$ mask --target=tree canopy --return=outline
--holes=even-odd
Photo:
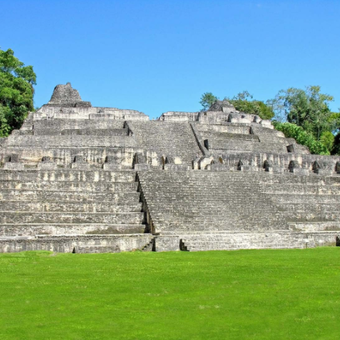
[[[286,90],[281,90],[274,99],[267,100],[266,102],[254,100],[252,95],[248,91],[244,91],[231,98],[225,97],[237,110],[250,114],[254,114],[258,115],[263,119],[272,119],[275,113],[274,123],[274,127],[278,130],[282,131],[288,137],[296,138],[297,142],[308,147],[312,153],[321,154],[340,154],[340,108],[338,114],[330,110],[329,103],[333,100],[333,96],[321,93],[321,86],[307,86],[305,90],[294,88],[290,88]],[[202,94],[200,103],[205,111],[218,99],[210,92]]]
[[[329,107],[329,103],[333,100],[333,96],[326,94],[320,93],[320,86],[308,86],[305,90],[294,88],[279,91],[276,97],[272,102],[279,120],[285,120],[302,128],[306,132],[314,137],[315,140],[323,144],[329,152],[333,152],[334,146],[334,134],[339,131],[340,123],[340,114],[332,112]]]
[[[24,63],[14,56],[13,50],[9,49],[6,51],[0,50],[0,137],[6,136],[14,129],[20,128],[29,111],[34,109],[33,104],[34,86],[36,83],[36,75],[33,70],[33,66],[25,66]]]
[[[248,114],[252,114],[259,115],[263,119],[270,119],[274,117],[274,112],[272,108],[264,102],[256,100],[253,100],[253,96],[247,91],[244,91],[231,98],[225,97],[224,99],[229,101],[236,109],[236,110],[244,112]],[[207,110],[218,98],[211,93],[212,92],[207,92],[202,95],[200,103],[204,109],[202,110]]]
[[[217,100],[219,99],[210,92],[205,92],[201,97],[200,103],[202,106],[202,110],[204,111],[208,110],[211,105]]]
[[[239,111],[246,112],[244,113],[259,115],[263,119],[270,119],[274,117],[274,112],[272,108],[268,105],[262,101],[257,100],[253,100],[253,96],[247,91],[244,91],[235,96],[232,98],[225,98]]]
[[[306,132],[303,128],[295,124],[287,122],[283,123],[275,121],[273,123],[276,130],[282,131],[287,138],[294,138],[298,144],[306,146],[310,151],[313,154],[330,155],[330,150],[321,141],[317,141],[314,136],[310,133]],[[332,134],[333,138],[334,140],[334,136]]]

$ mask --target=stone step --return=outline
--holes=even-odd
[[[311,222],[305,221],[301,222],[295,221],[297,222],[288,222],[289,228],[292,230],[298,230],[311,232],[320,231],[340,231],[340,222],[338,221],[320,221],[316,222],[310,221]]]
[[[23,145],[27,146],[36,147],[40,147],[43,145],[48,145],[48,147],[57,147],[61,148],[68,147],[79,148],[100,146],[101,147],[136,147],[138,146],[135,139],[130,136],[94,136],[91,138],[85,135],[78,135],[48,136],[44,135],[38,136],[23,135],[19,135],[14,138],[8,139],[8,146],[13,147],[19,147]]]
[[[311,212],[316,211],[323,211],[328,209],[332,210],[334,209],[335,211],[339,210],[339,202],[333,201],[335,202],[319,202],[308,201],[304,202],[277,202],[276,205],[281,208],[288,211],[307,211]]]
[[[215,221],[205,224],[200,224],[190,223],[190,221],[184,222],[175,226],[169,226],[165,223],[159,222],[153,220],[154,224],[159,227],[156,230],[162,232],[170,230],[180,234],[195,231],[202,233],[209,232],[214,232],[218,231],[223,232],[232,232],[236,230],[240,232],[270,232],[275,231],[279,226],[281,230],[289,231],[289,228],[286,222],[282,223],[279,225],[274,225],[269,223],[266,225],[260,224],[262,225],[257,224],[245,223],[241,225],[237,225],[237,229],[235,226],[237,224],[231,225],[224,223],[220,223]]]
[[[129,192],[133,191],[137,192],[138,182],[115,182],[113,183],[97,182],[34,182],[8,181],[0,181],[0,193],[5,189],[26,190],[37,190],[54,191],[91,192],[118,192],[125,191]]]
[[[123,129],[124,125],[124,120],[106,120],[96,119],[92,120],[86,119],[55,119],[51,120],[34,120],[34,132],[41,131],[54,131],[59,132],[63,130],[72,128],[81,130],[92,129]]]
[[[306,194],[302,193],[298,194],[292,193],[286,193],[268,194],[268,195],[273,202],[278,203],[282,202],[283,203],[303,203],[307,202],[320,203],[335,202],[339,202],[340,196],[340,191],[334,194],[324,193]]]
[[[258,245],[249,246],[245,245],[240,245],[236,247],[230,246],[231,245],[224,246],[220,246],[222,247],[212,245],[211,247],[201,246],[197,246],[187,247],[187,250],[192,252],[195,251],[208,251],[231,250],[252,249],[301,249],[305,248],[304,244],[302,243],[303,244],[298,244],[294,246],[284,245],[281,246],[273,245],[264,246]]]
[[[74,253],[78,253],[83,254],[88,253],[92,254],[97,253],[115,253],[120,251],[119,247],[115,246],[93,245],[89,245],[87,246],[78,246],[74,247],[72,252]]]
[[[100,192],[92,191],[68,191],[38,190],[2,189],[0,192],[0,201],[39,201],[46,202],[61,201],[66,202],[70,201],[75,202],[109,202],[113,204],[131,204],[139,202],[140,193],[136,191]]]
[[[20,211],[16,212],[8,211],[2,211],[0,218],[0,225],[7,224],[37,223],[86,223],[122,224],[132,224],[136,223],[138,224],[143,223],[144,213],[140,212],[120,213],[81,213],[59,212],[24,212]]]
[[[297,238],[288,234],[284,235],[267,235],[267,236],[259,234],[247,235],[240,235],[237,237],[231,234],[231,237],[217,238],[211,238],[207,239],[204,235],[188,238],[182,238],[182,241],[189,251],[208,250],[224,250],[247,249],[256,249],[279,248],[304,248],[306,245],[302,237]]]
[[[91,249],[98,249],[98,247],[109,247],[111,252],[128,251],[132,251],[137,249],[141,250],[145,245],[149,243],[153,236],[150,234],[110,234],[102,235],[60,235],[56,236],[46,235],[38,235],[35,237],[0,237],[0,252],[9,252],[32,251],[41,250],[59,252],[76,252],[78,247],[82,247],[89,250],[91,253]]]
[[[247,233],[238,233],[234,232],[226,233],[220,233],[200,234],[196,233],[178,234],[181,242],[187,250],[191,251],[214,250],[225,250],[248,249],[263,249],[272,248],[276,249],[287,248],[303,248],[337,244],[336,243],[336,233],[333,231],[323,231],[301,232],[291,231],[287,232],[280,230],[282,231]]]
[[[117,171],[87,170],[66,169],[50,170],[27,170],[15,171],[0,169],[0,182],[5,181],[34,182],[85,182],[89,183],[94,182],[103,182],[107,183],[116,182],[134,182],[136,178],[136,174],[134,170],[128,171]]]
[[[267,187],[263,188],[262,193],[274,199],[276,198],[285,197],[290,195],[294,197],[295,196],[302,196],[306,197],[316,195],[321,197],[326,196],[334,196],[332,195],[339,196],[340,194],[338,186],[322,186],[318,185],[312,186],[281,187],[278,187],[274,185],[270,186],[269,184]]]
[[[43,136],[47,135],[52,136],[66,135],[68,136],[73,135],[100,136],[127,136],[128,134],[128,130],[122,128],[118,129],[114,128],[110,129],[104,128],[100,128],[94,129],[96,128],[78,129],[73,129],[69,127],[58,131],[59,130],[43,129],[34,129],[33,131],[33,135],[38,136]]]
[[[163,236],[177,236],[182,239],[189,239],[197,237],[197,236],[202,237],[221,237],[223,238],[228,237],[228,238],[240,235],[250,234],[248,232],[231,230],[233,231],[223,230],[211,230],[203,233],[201,232],[203,231],[189,231],[185,232],[171,231],[163,231],[158,235]],[[291,234],[292,232],[293,231],[282,230],[276,229],[271,232],[274,232],[278,235],[282,235]],[[268,232],[264,232],[258,231],[259,233],[268,234]]]
[[[145,233],[145,225],[141,224],[106,224],[86,223],[81,224],[53,223],[38,224],[34,223],[23,223],[19,224],[12,224],[0,225],[0,236],[6,237],[19,236],[51,235],[65,235],[110,234],[120,234]]]
[[[87,212],[91,213],[100,212],[119,213],[132,212],[141,212],[141,203],[127,203],[115,204],[111,202],[100,202],[100,201],[88,203],[80,202],[75,202],[53,201],[48,202],[40,201],[0,201],[0,211],[8,211],[47,212],[65,212],[69,213],[74,212]]]

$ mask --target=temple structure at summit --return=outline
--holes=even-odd
[[[270,121],[238,111],[227,101],[217,101],[206,112],[165,112],[155,121],[143,113],[135,110],[91,106],[90,102],[82,100],[77,90],[68,84],[56,86],[49,102],[38,110],[29,114],[20,130],[14,130],[9,137],[0,139],[0,252],[14,252],[26,250],[44,250],[83,253],[129,251],[137,249],[147,251],[260,249],[265,248],[304,248],[340,244],[340,156],[311,155],[309,150],[274,129]]]

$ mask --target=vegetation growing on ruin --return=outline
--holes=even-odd
[[[24,63],[14,56],[13,50],[9,49],[6,51],[0,50],[0,137],[7,137],[13,129],[19,129],[21,126],[29,111],[33,111],[33,101],[34,89],[33,87],[36,83],[36,75],[33,70],[33,66],[24,66]]]
[[[312,134],[307,132],[301,127],[291,123],[285,122],[287,123],[273,122],[275,129],[284,133],[285,137],[290,138],[295,138],[296,142],[307,147],[312,154],[329,155],[330,153],[326,146],[322,143],[316,140],[316,139]]]
[[[338,248],[320,248],[302,250],[261,250],[223,251],[194,253],[182,252],[156,253],[82,254],[56,254],[45,252],[36,252],[0,254],[0,312],[0,339],[17,339],[220,339],[338,339],[340,312],[339,267],[340,253]]]
[[[232,98],[225,97],[237,110],[245,113],[258,115],[263,119],[270,119],[274,118],[274,127],[278,130],[283,132],[287,138],[295,138],[299,144],[307,146],[313,154],[329,155],[330,154],[340,154],[340,113],[331,112],[329,105],[333,100],[333,96],[321,93],[321,86],[308,86],[304,89],[291,88],[279,91],[275,98],[265,102],[254,100],[248,91],[244,91],[236,96]],[[200,102],[204,110],[207,110],[218,98],[210,92],[202,94]]]
[[[300,128],[295,130],[301,138],[299,139],[305,141],[308,135],[314,138],[315,142],[309,141],[308,144],[312,146],[311,153],[325,154],[336,153],[335,150],[337,146],[335,142],[335,135],[339,132],[340,124],[340,113],[335,113],[330,110],[329,105],[333,100],[333,96],[321,93],[321,86],[307,86],[306,89],[289,88],[289,89],[280,91],[272,102],[272,104],[275,109],[277,117]],[[286,125],[284,128],[286,137],[293,137],[291,133],[293,128],[291,125]],[[320,143],[327,151],[326,153],[322,148],[318,147],[316,142]],[[276,127],[282,127],[282,125],[277,124]],[[309,147],[306,143],[302,143],[298,142]],[[305,132],[304,136],[301,135]]]
[[[235,96],[231,98],[225,97],[224,100],[228,100],[238,111],[244,112],[248,114],[252,114],[259,115],[263,119],[272,119],[274,116],[274,112],[272,108],[268,105],[261,101],[253,99],[253,97],[248,91],[244,91],[239,93]],[[218,98],[210,92],[202,94],[200,102],[204,110],[207,110]]]

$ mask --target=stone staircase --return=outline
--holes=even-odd
[[[228,102],[216,102],[208,112],[169,112],[156,121],[151,121],[143,112],[116,108],[92,107],[90,102],[82,101],[78,92],[69,84],[56,86],[49,103],[29,115],[20,130],[16,130],[7,138],[0,139],[0,251],[45,250],[65,252],[114,252],[138,249],[145,251],[242,249],[265,248],[302,248],[322,244],[339,245],[340,221],[340,157],[314,155],[273,129],[270,122],[239,112]]]
[[[310,231],[298,231],[276,230],[274,231],[263,232],[225,231],[208,231],[204,233],[200,231],[178,232],[163,232],[156,236],[156,245],[161,241],[171,243],[173,247],[179,246],[180,250],[185,251],[231,250],[250,249],[300,249],[321,246],[336,246],[340,245],[340,238],[334,234],[334,231],[324,231],[320,232]]]
[[[59,236],[64,238],[77,236],[135,234],[140,234],[145,232],[144,216],[135,179],[136,174],[133,170],[127,171],[85,171],[68,169],[48,170],[29,170],[13,171],[0,169],[0,237],[8,239],[22,237],[33,238],[39,235],[46,238]],[[83,244],[82,253],[86,249],[91,252],[92,247]],[[103,245],[96,244],[93,251],[98,248]]]
[[[288,230],[288,226],[279,209],[261,193],[252,176],[239,173],[199,171],[192,171],[171,173],[159,171],[139,173],[141,184],[148,206],[151,215],[158,232],[167,231],[199,231],[223,231],[230,230],[243,231],[252,230],[265,231],[278,229],[283,230]]]
[[[291,174],[270,174],[263,171],[255,173],[235,171],[235,172],[192,171],[172,173],[152,171],[138,174],[143,191],[155,229],[159,234],[158,244],[162,238],[169,243],[169,234],[179,238],[171,242],[173,248],[177,243],[181,249],[191,251],[214,250],[301,248],[338,244],[337,236],[340,230],[340,204],[337,177],[299,176]]]
[[[292,174],[288,174],[270,181],[264,177],[259,180],[262,192],[274,203],[283,214],[285,220],[289,223],[290,229],[307,230],[311,231],[332,230],[339,230],[340,214],[340,176],[324,177],[314,174],[307,176],[297,176]]]
[[[235,232],[212,232],[204,234],[196,234],[194,233],[179,235],[184,247],[189,251],[223,250],[255,249],[272,249],[295,248],[305,248],[306,244],[305,239],[301,233],[298,237],[290,232],[284,231],[275,231],[277,232],[256,233],[256,234],[249,232],[248,233],[242,232],[237,233]]]

